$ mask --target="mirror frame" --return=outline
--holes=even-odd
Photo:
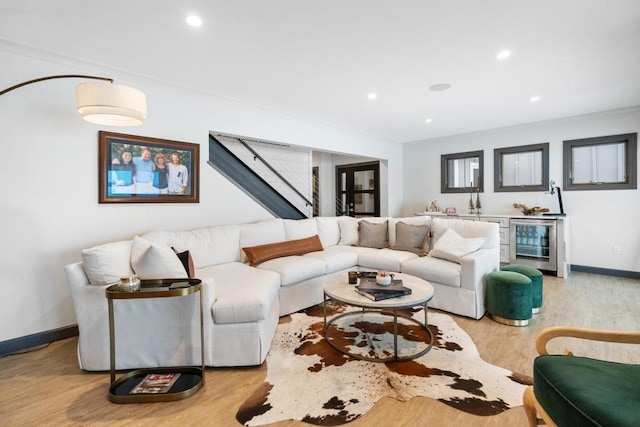
[[[542,143],[540,144],[535,144],[494,149],[494,192],[517,192],[540,191],[548,191],[549,175],[549,143]],[[502,186],[502,161],[503,155],[521,153],[534,152],[540,150],[542,155],[541,174],[541,184],[510,186]]]
[[[458,187],[454,188],[448,187],[448,178],[449,174],[448,167],[449,160],[454,160],[478,157],[479,161],[479,169],[478,174],[480,183],[479,188],[479,192],[484,192],[484,150],[476,151],[441,155],[441,193],[468,193],[472,187]],[[477,186],[472,188],[478,188]]]

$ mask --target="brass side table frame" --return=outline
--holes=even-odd
[[[110,345],[110,377],[109,400],[114,403],[142,403],[175,401],[190,397],[203,387],[205,370],[204,359],[203,297],[201,279],[157,279],[155,280],[141,280],[141,290],[132,292],[122,290],[118,285],[109,286],[105,291],[108,302]],[[116,357],[115,326],[113,301],[119,299],[133,299],[179,297],[190,295],[199,292],[201,366],[195,367],[191,366],[147,368],[133,370],[116,379]],[[181,373],[180,377],[167,393],[130,394],[127,390],[131,389],[147,375],[152,373],[162,374],[173,373]],[[183,288],[168,289],[171,283],[188,281],[190,286]]]

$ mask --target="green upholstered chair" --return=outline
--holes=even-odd
[[[532,314],[540,313],[539,312],[543,304],[543,274],[537,269],[529,266],[518,264],[510,264],[501,268],[502,271],[511,271],[520,273],[530,278],[532,282]]]
[[[532,291],[531,280],[526,276],[517,272],[501,271],[495,271],[487,275],[486,282],[486,309],[495,321],[512,326],[527,326],[532,316]]]
[[[640,426],[640,365],[610,362],[601,360],[575,356],[570,351],[563,355],[549,355],[546,348],[547,342],[555,337],[570,337],[597,341],[640,344],[640,332],[616,332],[564,327],[554,327],[543,330],[536,339],[536,349],[540,355],[534,360],[533,384],[524,391],[523,402],[530,427],[540,424],[539,420],[551,426]]]

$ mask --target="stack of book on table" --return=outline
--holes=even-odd
[[[376,301],[403,296],[406,295],[411,294],[411,289],[403,286],[402,280],[393,279],[391,284],[386,286],[378,285],[375,278],[362,277],[357,287],[355,288],[358,293],[372,300]]]

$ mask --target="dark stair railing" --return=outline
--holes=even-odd
[[[209,157],[208,164],[218,171],[275,216],[286,219],[303,219],[308,217],[276,190],[265,180],[236,156],[210,133],[209,140]],[[312,204],[303,196],[269,164],[243,141],[240,142],[249,149],[256,158],[261,160],[268,168],[287,184],[310,205]]]
[[[313,206],[312,202],[310,201],[301,193],[284,177],[268,162],[248,144],[242,139],[238,138],[238,141],[250,152],[254,155],[254,160],[259,160],[275,175],[287,186],[305,202],[307,206]]]

